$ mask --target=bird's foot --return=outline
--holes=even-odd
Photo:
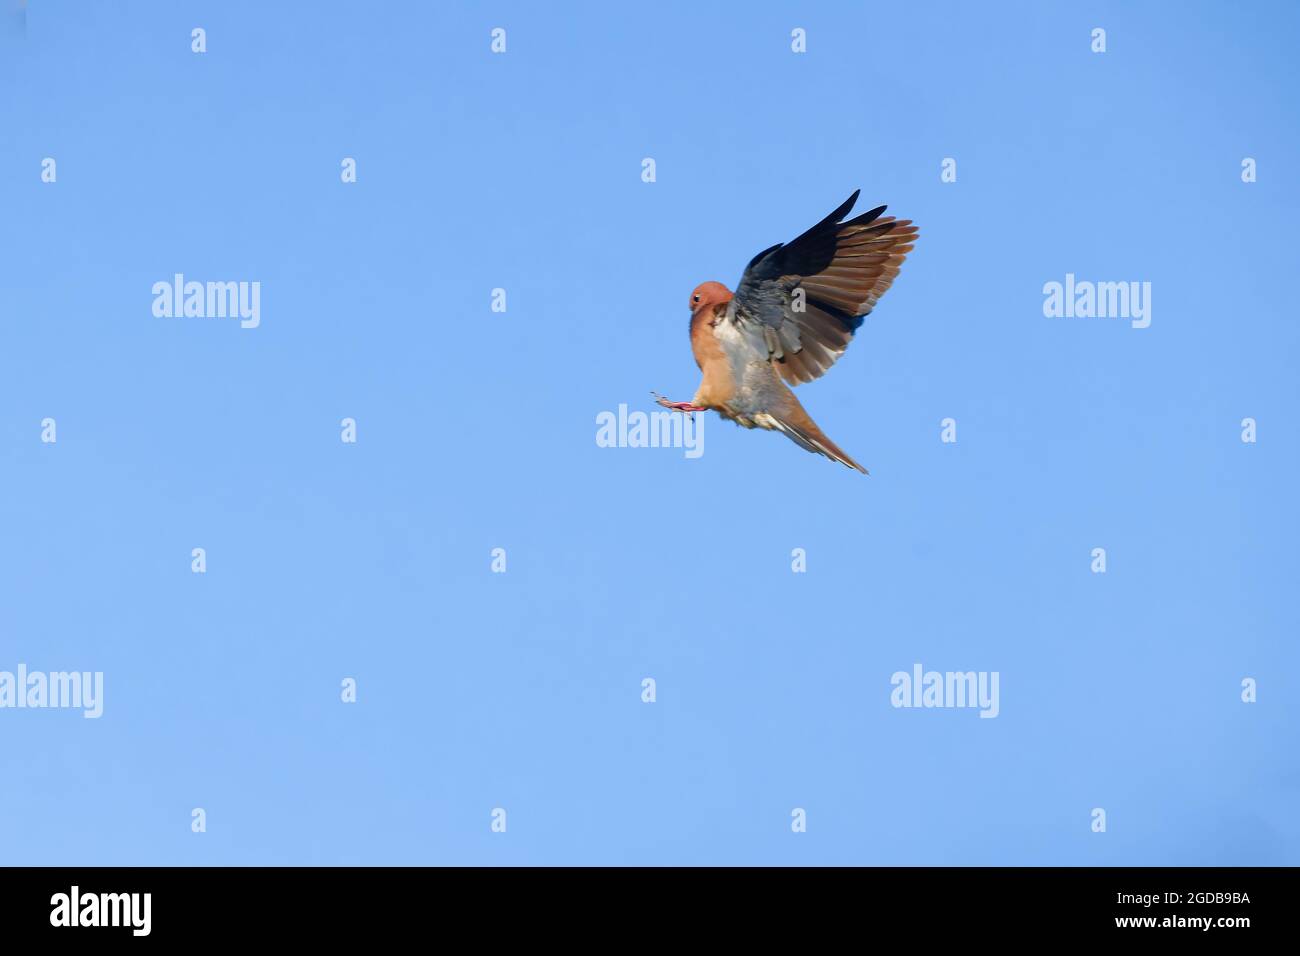
[[[695,405],[689,402],[673,402],[654,392],[650,392],[656,399],[657,404],[668,409],[684,412],[691,412],[708,410],[704,407]]]

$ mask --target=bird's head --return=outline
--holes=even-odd
[[[724,304],[733,298],[733,293],[722,283],[715,281],[707,281],[697,286],[693,291],[690,298],[690,309],[693,315],[698,313],[702,310],[711,310],[720,304]]]

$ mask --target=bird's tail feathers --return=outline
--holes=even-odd
[[[785,435],[801,447],[811,452],[819,454],[841,463],[864,474],[869,474],[866,470],[833,442],[801,408],[792,414],[770,413],[763,416],[771,428]]]

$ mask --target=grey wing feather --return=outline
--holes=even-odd
[[[887,207],[881,205],[849,221],[842,221],[852,209],[860,193],[856,191],[840,207],[791,242],[772,246],[756,255],[748,265],[734,295],[736,321],[761,325],[769,356],[784,379],[792,386],[820,377],[841,356],[864,319],[891,284],[907,254],[911,251],[919,230],[910,221],[881,216]]]

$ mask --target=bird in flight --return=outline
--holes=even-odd
[[[687,413],[711,409],[745,427],[779,431],[802,447],[866,474],[866,470],[829,439],[809,416],[790,388],[822,376],[843,354],[857,329],[892,283],[919,233],[911,221],[882,216],[883,205],[844,222],[861,192],[856,190],[840,207],[791,242],[770,247],[751,259],[734,293],[721,283],[711,280],[696,287],[690,297],[690,336],[694,357],[704,377],[691,402],[672,402],[654,393],[659,405]]]

